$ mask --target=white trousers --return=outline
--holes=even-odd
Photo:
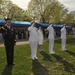
[[[49,39],[49,53],[53,53],[54,52],[53,49],[54,43],[54,39]]]
[[[37,50],[37,45],[38,47],[37,41],[30,41],[31,53],[31,58],[34,59],[36,58]]]
[[[66,46],[66,39],[62,39],[61,43],[62,41],[61,48],[63,50],[67,49],[65,48]]]

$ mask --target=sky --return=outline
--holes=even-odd
[[[70,11],[74,11],[75,9],[75,0],[57,0],[60,2]],[[29,2],[31,1],[29,0],[10,0],[15,4],[16,4],[21,8],[25,10],[27,9],[28,3]]]
[[[15,4],[16,4],[21,8],[25,10],[27,9],[28,3],[29,2],[31,1],[29,0],[10,0]]]
[[[63,4],[64,4],[65,7],[68,8],[69,11],[74,11],[75,9],[75,0],[57,0],[60,2]]]

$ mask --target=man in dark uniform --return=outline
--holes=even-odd
[[[9,18],[7,18],[5,19],[6,23],[4,26],[2,26],[1,30],[0,28],[0,33],[2,33],[4,38],[4,42],[6,53],[7,63],[8,67],[10,65],[15,65],[13,64],[14,56],[14,46],[16,42],[15,37],[16,39],[15,32],[15,31],[11,25],[11,19]]]

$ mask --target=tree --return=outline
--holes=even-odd
[[[43,14],[44,14],[44,15],[46,22],[50,22],[59,23],[62,21],[63,21],[64,16],[67,14],[68,10],[64,8],[66,7],[62,6],[64,5],[60,3],[61,2],[55,1],[53,2],[47,6]]]
[[[74,21],[75,19],[75,11],[71,11],[73,12],[70,12],[73,16]]]
[[[24,21],[31,21],[32,20],[30,16],[28,15],[28,11],[26,10],[27,11],[23,11],[22,15],[23,13],[22,18]]]
[[[2,0],[0,0],[0,14],[2,11],[1,10],[1,6]],[[1,14],[0,16],[1,18]]]
[[[65,24],[69,25],[73,24],[73,18],[72,14],[68,13],[64,19],[64,23],[67,23]]]
[[[56,0],[31,0],[28,5],[28,11],[31,17],[41,21],[41,22],[45,22],[44,15],[43,16],[44,11],[47,6],[48,5],[52,3],[52,2]]]
[[[9,0],[4,1],[6,0],[2,0],[1,7],[1,12],[2,10],[1,14],[3,17],[3,19],[6,15],[8,17],[9,10],[11,9],[12,4],[13,3]]]
[[[26,20],[30,21],[32,19],[25,13],[27,12],[17,6],[18,5],[14,4],[9,0],[2,0],[1,4],[0,2],[1,6],[1,12],[0,17],[1,15],[3,20],[5,16],[6,17],[9,17],[13,19],[14,20],[23,20],[21,21]]]
[[[35,19],[40,20],[40,22],[43,22],[44,23],[45,22],[45,23],[53,22],[53,23],[59,23],[62,24],[62,23],[66,23],[69,24],[72,23],[73,19],[72,15],[68,12],[68,9],[65,8],[65,6],[59,2],[58,0],[31,0],[30,3],[28,4],[28,11],[31,17]],[[70,18],[68,19],[68,18]],[[71,20],[70,19],[71,19]],[[69,21],[70,20],[70,21]]]
[[[69,12],[72,14],[73,18],[73,25],[75,28],[75,11],[71,11],[73,12]]]

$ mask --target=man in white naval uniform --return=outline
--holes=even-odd
[[[55,54],[54,50],[53,52],[54,40],[54,36],[55,32],[54,31],[53,24],[49,24],[51,25],[46,29],[49,31],[49,37],[48,35],[49,43],[49,53],[51,54]]]
[[[32,22],[30,27],[28,29],[30,37],[29,38],[31,50],[31,56],[32,60],[38,59],[37,58],[36,54],[37,52],[38,39],[38,35],[37,28],[35,26],[35,22]]]
[[[61,48],[63,51],[67,49],[65,48],[66,46],[66,26],[64,24],[62,29],[61,27],[61,40],[62,38],[61,42],[62,40]]]
[[[41,27],[39,27],[38,32],[38,38],[39,50],[42,51],[43,51],[43,32]]]

